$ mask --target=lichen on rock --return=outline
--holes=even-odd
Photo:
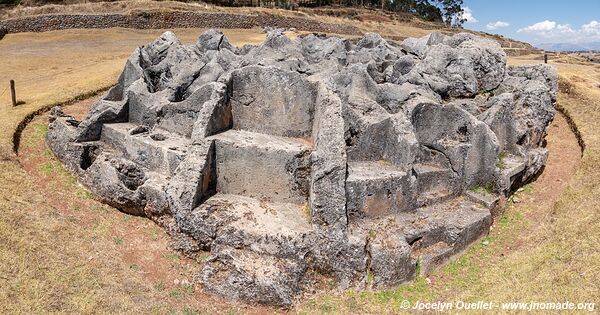
[[[540,172],[548,155],[543,139],[556,110],[556,70],[546,65],[507,67],[505,54],[497,43],[467,33],[448,36],[437,33],[399,43],[389,42],[373,32],[356,41],[315,35],[289,39],[282,30],[271,30],[263,44],[234,47],[220,31],[211,30],[201,35],[195,45],[185,46],[169,31],[148,45],[136,49],[127,62],[117,84],[96,103],[82,122],[53,109],[47,142],[57,157],[105,202],[129,213],[148,216],[163,225],[176,243],[174,247],[186,251],[208,250],[212,253],[200,269],[198,278],[209,292],[249,302],[289,305],[317,280],[318,275],[333,278],[340,288],[388,288],[414,279],[418,270],[429,272],[487,233],[499,200]]]

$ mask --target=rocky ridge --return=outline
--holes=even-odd
[[[172,32],[166,32],[149,45],[137,48],[128,60],[117,85],[97,102],[82,122],[64,114],[60,108],[53,109],[47,141],[53,152],[83,183],[106,202],[126,212],[151,217],[169,232],[177,249],[191,253],[201,250],[212,252],[196,277],[210,292],[248,302],[290,305],[321,276],[333,278],[340,288],[389,288],[415,278],[417,270],[427,273],[488,233],[493,214],[513,189],[537,176],[548,157],[543,138],[555,112],[557,74],[549,65],[507,67],[505,54],[496,42],[464,33],[448,36],[437,33],[399,43],[387,41],[377,34],[368,33],[355,44],[342,38],[311,35],[291,40],[280,30],[271,30],[263,44],[234,47],[221,32],[210,30],[200,36],[196,45],[183,46]]]

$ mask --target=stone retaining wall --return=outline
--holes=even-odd
[[[90,15],[44,15],[0,21],[0,29],[5,28],[8,33],[31,32],[42,32],[55,30],[74,29],[78,28],[95,29],[117,27],[141,29],[199,28],[239,28],[243,29],[268,26],[272,27],[289,28],[306,31],[355,35],[362,35],[361,31],[355,27],[347,25],[324,23],[312,20],[300,18],[263,15],[252,15],[217,13],[181,12],[140,12],[128,15],[114,14]]]

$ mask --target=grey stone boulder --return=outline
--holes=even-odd
[[[551,98],[555,101],[558,88],[558,77],[556,68],[550,65],[544,64],[536,64],[538,65],[511,66],[507,67],[508,76],[515,78],[523,78],[529,81],[538,81],[544,84],[547,88],[550,93]],[[519,88],[516,85],[511,88]]]
[[[506,56],[497,43],[468,34],[448,36],[438,33],[396,44],[372,32],[355,41],[313,34],[290,39],[282,29],[270,29],[264,44],[234,47],[219,30],[203,32],[195,44],[186,47],[171,31],[132,52],[116,85],[98,100],[80,122],[56,107],[51,114],[47,143],[57,158],[103,201],[127,213],[150,217],[172,237],[172,248],[193,256],[201,250],[211,252],[207,260],[198,268],[196,280],[211,292],[233,300],[291,306],[319,281],[329,279],[340,289],[392,288],[415,278],[418,270],[427,275],[488,233],[494,214],[498,214],[505,199],[516,188],[537,177],[549,156],[543,141],[555,111],[556,71],[547,66],[506,67]],[[492,188],[483,197],[480,187]]]
[[[398,83],[407,82],[408,78],[406,77],[420,60],[417,57],[409,55],[405,55],[400,57],[391,65],[386,68],[385,73],[385,79],[387,82]]]
[[[349,55],[349,63],[360,63],[365,64],[372,61],[379,65],[387,61],[395,60],[404,54],[399,47],[393,45],[385,40],[377,33],[367,33],[356,44],[357,49],[353,50]]]
[[[440,153],[447,158],[453,171],[461,178],[461,185],[467,189],[479,184],[484,186],[497,180],[496,162],[499,152],[499,147],[497,137],[486,124],[478,120],[463,109],[453,105],[440,106],[436,104],[424,104],[416,108],[412,118],[416,131],[417,139],[422,146]]]
[[[78,126],[76,142],[82,142],[100,140],[103,123],[114,122],[127,122],[129,106],[127,101],[119,101],[115,102],[111,101],[101,100],[95,104],[86,117]]]
[[[554,106],[547,106],[547,104],[553,104],[553,100],[556,90],[550,90],[551,84],[538,79],[534,80],[529,80],[525,82],[517,88],[514,81],[510,80],[511,88],[503,88],[503,90],[512,91],[515,95],[515,102],[512,116],[519,117],[515,122],[518,137],[517,142],[522,146],[527,148],[540,146],[546,134],[547,129],[555,114]]]
[[[301,51],[309,64],[318,64],[322,62],[332,60],[336,63],[343,64],[347,61],[349,48],[351,44],[346,40],[335,37],[320,38],[312,34],[311,34],[301,39]]]
[[[520,137],[517,126],[517,121],[513,115],[515,96],[511,93],[505,93],[492,97],[485,105],[488,109],[478,117],[490,127],[497,137],[499,142],[501,152],[507,152],[514,153],[518,152],[517,143]]]
[[[188,217],[192,210],[198,206],[201,202],[209,196],[214,193],[214,179],[216,175],[211,168],[214,158],[214,142],[203,141],[194,144],[188,149],[188,153],[178,166],[165,189],[167,201],[172,215],[179,226],[183,230],[187,229],[190,230]]]
[[[425,84],[441,95],[453,97],[473,97],[481,91],[491,91],[498,87],[504,78],[506,67],[506,56],[498,43],[468,34],[459,34],[449,37],[435,32],[427,38],[417,40],[409,39],[402,43],[404,47],[421,59],[421,63],[406,58],[400,61],[395,75],[392,71],[391,77],[397,82],[407,81],[417,85]]]
[[[472,62],[478,84],[478,92],[485,92],[494,90],[499,86],[505,77],[506,67],[506,55],[502,49],[498,49],[500,44],[492,40],[481,38],[471,34],[465,33],[452,36],[446,39],[445,43],[452,47],[460,49],[462,54]]]
[[[366,287],[368,276],[368,263],[367,238],[363,230],[357,229],[356,231],[339,229],[321,229],[317,229],[312,253],[310,257],[313,262],[311,268],[317,272],[323,274],[328,275],[334,279],[337,285],[338,289],[344,290],[349,288],[353,288],[361,290]]]
[[[234,52],[236,48],[233,46],[221,31],[214,30],[210,30],[203,33],[198,39],[196,45],[197,49],[201,52],[205,52],[209,50],[217,50],[226,49]]]
[[[141,61],[142,48],[137,48],[128,59],[124,67],[123,71],[119,77],[117,85],[116,85],[110,89],[104,99],[108,101],[118,102],[123,101],[127,94],[127,89],[136,81],[143,77],[144,75],[141,65],[142,59]]]
[[[83,152],[82,147],[75,143],[80,122],[70,116],[65,114],[60,106],[52,108],[50,115],[50,119],[49,132],[46,141],[48,145],[54,153],[58,159],[60,159],[70,171],[77,173],[80,170],[81,156]]]
[[[82,182],[104,201],[110,205],[130,214],[138,215],[142,215],[145,204],[145,198],[140,188],[148,178],[143,170],[137,165],[127,160],[120,158],[113,158],[105,153],[101,153],[93,163],[80,178]]]
[[[370,254],[370,268],[373,278],[373,287],[377,289],[381,289],[393,287],[413,279],[416,277],[416,259],[411,256],[411,247],[404,238],[400,238],[396,235],[387,235],[381,232],[379,235],[375,235],[374,239],[371,239],[368,245]]]
[[[424,56],[429,45],[435,42],[435,33],[419,38],[407,38],[401,42],[400,47],[410,55],[414,56],[419,59],[423,59]],[[430,37],[431,39],[433,34],[434,40],[430,43]]]

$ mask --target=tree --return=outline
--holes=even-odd
[[[417,1],[415,0],[395,0],[390,2],[390,8],[395,11],[413,13],[417,12],[416,11],[416,7]]]
[[[416,13],[422,18],[427,21],[438,22],[443,22],[442,12],[437,6],[433,5],[427,0],[416,0],[416,4],[415,9]]]
[[[0,0],[0,6],[5,5],[15,5],[19,3],[21,1],[19,0]]]
[[[464,10],[462,6],[463,4],[463,0],[435,0],[443,18],[444,23],[448,25],[452,25],[456,26],[461,27],[464,22],[466,21],[463,17]]]

